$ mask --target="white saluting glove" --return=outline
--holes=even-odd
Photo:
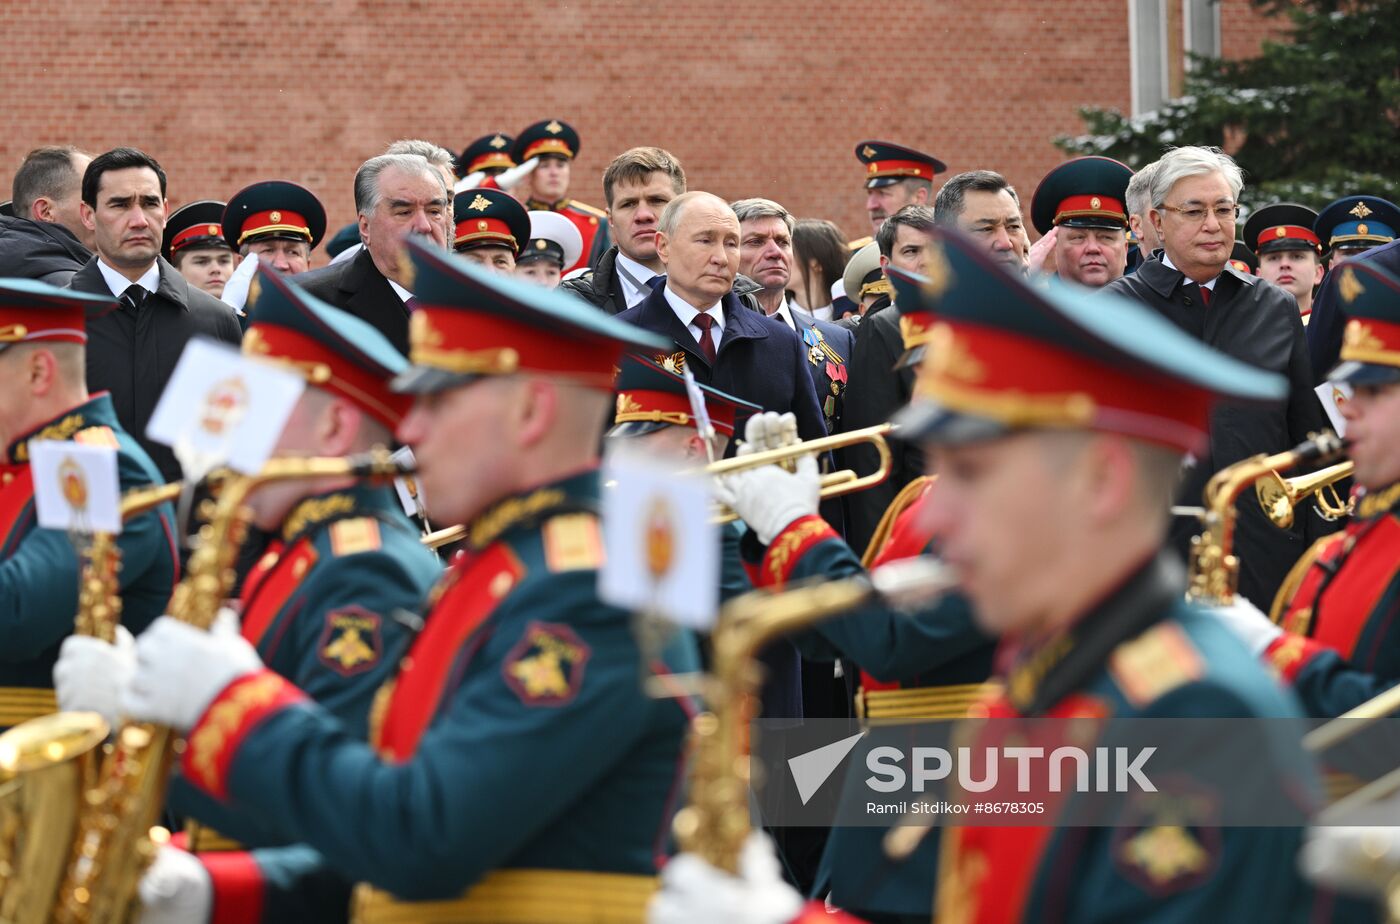
[[[1400,827],[1378,826],[1335,826],[1310,828],[1299,856],[1299,866],[1305,877],[1314,883],[1353,895],[1384,897],[1390,884],[1400,872]]]
[[[260,670],[263,665],[254,647],[238,633],[236,625],[225,618],[218,620],[208,632],[163,615],[136,642],[136,669],[123,698],[124,712],[132,719],[168,725],[183,733],[193,727],[208,706],[228,684],[240,677]]]
[[[511,190],[532,173],[539,164],[539,157],[532,157],[522,164],[504,171],[495,177],[496,185],[503,190]]]
[[[1247,598],[1237,595],[1235,601],[1228,606],[1215,608],[1210,611],[1219,617],[1227,626],[1245,645],[1253,656],[1260,658],[1274,640],[1283,634],[1282,628],[1275,624]]]
[[[53,673],[57,703],[59,711],[86,711],[99,713],[113,731],[119,726],[121,697],[135,670],[136,663],[135,640],[126,628],[119,625],[116,631],[115,643],[111,643],[88,636],[73,635],[64,640]]]
[[[695,855],[682,853],[669,861],[661,872],[661,888],[648,905],[647,924],[784,924],[800,914],[804,903],[799,893],[783,880],[773,847],[767,835],[759,830],[750,834],[742,849],[738,877],[717,869]]]
[[[803,517],[816,514],[819,506],[821,485],[817,462],[814,456],[808,455],[797,460],[794,472],[789,472],[777,465],[767,465],[730,474],[717,479],[715,495],[720,502],[734,511],[755,533],[760,542],[767,545],[791,523]],[[794,415],[765,412],[753,416],[747,423],[744,442],[736,453],[740,457],[772,449],[782,448],[798,441]]]
[[[213,902],[213,886],[209,872],[195,856],[178,848],[162,845],[155,860],[140,881],[138,887],[141,909],[136,924],[202,924],[210,919]]]
[[[242,258],[238,266],[231,275],[222,292],[221,299],[239,314],[243,315],[252,282],[259,264],[260,258],[257,254],[251,253]]]

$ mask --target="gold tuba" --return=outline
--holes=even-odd
[[[1296,506],[1310,497],[1314,496],[1320,515],[1327,521],[1334,521],[1349,515],[1353,506],[1352,500],[1343,501],[1336,491],[1336,483],[1350,476],[1354,469],[1354,462],[1344,461],[1312,473],[1285,479],[1275,471],[1256,482],[1255,486],[1258,499],[1267,516],[1278,528],[1287,529],[1293,525]]]
[[[1342,440],[1329,431],[1323,431],[1290,450],[1269,456],[1259,455],[1234,464],[1215,473],[1207,483],[1204,494],[1205,510],[1201,517],[1204,530],[1192,539],[1187,597],[1190,601],[1225,607],[1233,602],[1237,588],[1239,560],[1233,553],[1233,541],[1237,511],[1235,505],[1240,494],[1258,480],[1301,465],[1332,458],[1343,450]]]
[[[0,816],[0,835],[15,821],[37,840],[35,849],[58,874],[47,881],[30,878],[19,867],[7,866],[0,852],[0,922],[19,924],[124,924],[135,917],[137,883],[158,846],[164,830],[153,827],[160,812],[177,737],[169,727],[127,722],[118,732],[112,752],[99,771],[72,757],[81,750],[93,754],[106,734],[105,722],[86,713],[61,713],[21,725],[0,737],[0,769],[24,776],[21,792],[35,790],[30,777],[73,764],[59,784],[70,808],[66,824],[51,824],[29,810],[35,798],[20,803],[20,814]],[[403,473],[387,452],[378,452],[347,458],[291,458],[270,460],[257,475],[220,473],[217,499],[210,505],[186,574],[172,596],[170,611],[177,618],[206,629],[211,626],[234,580],[233,568],[251,513],[244,504],[250,492],[271,481],[323,477],[389,478]],[[111,616],[110,603],[104,611],[97,603],[105,587],[115,592],[115,550],[99,558],[89,577],[87,619],[97,624]],[[179,485],[157,488],[140,501],[152,507],[178,494]],[[26,916],[7,917],[3,912],[13,907],[23,910]],[[43,755],[25,762],[22,755]],[[6,753],[18,755],[5,765]]]
[[[862,576],[836,581],[822,582],[779,593],[753,591],[725,603],[711,637],[712,673],[705,682],[707,709],[692,720],[692,760],[688,804],[675,816],[673,828],[682,849],[698,855],[717,868],[736,873],[741,848],[750,830],[748,797],[751,769],[745,747],[748,717],[763,677],[756,661],[757,652],[774,639],[851,610],[878,597],[897,602],[926,600],[950,589],[954,583],[950,570],[930,559],[899,561]]]

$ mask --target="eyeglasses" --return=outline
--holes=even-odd
[[[1175,207],[1163,204],[1160,208],[1164,210],[1178,213],[1188,222],[1198,224],[1204,222],[1208,213],[1213,213],[1218,222],[1222,223],[1233,222],[1237,219],[1240,210],[1238,205],[1218,205],[1209,209],[1199,206],[1184,208]]]

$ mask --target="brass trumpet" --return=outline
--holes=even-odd
[[[1345,501],[1337,494],[1336,483],[1353,474],[1354,462],[1345,461],[1311,473],[1291,478],[1284,478],[1275,471],[1260,479],[1255,485],[1257,497],[1266,514],[1275,525],[1282,529],[1289,529],[1294,522],[1295,508],[1310,496],[1314,496],[1319,512],[1324,519],[1330,522],[1350,515],[1353,504],[1349,499]]]
[[[1212,476],[1205,488],[1205,512],[1202,517],[1203,531],[1192,539],[1187,594],[1188,600],[1213,606],[1229,606],[1234,600],[1237,588],[1239,561],[1233,552],[1237,498],[1251,485],[1282,470],[1334,457],[1342,452],[1344,447],[1340,438],[1330,431],[1324,431],[1293,448],[1270,456],[1258,455],[1221,469]]]
[[[796,443],[787,446],[714,462],[702,469],[706,474],[717,476],[773,464],[789,467],[800,457],[811,454],[817,454],[862,443],[870,443],[879,454],[879,465],[874,472],[862,476],[850,468],[825,474],[821,481],[821,496],[823,500],[858,492],[882,483],[889,477],[892,465],[892,455],[886,438],[895,428],[887,423],[849,432]],[[719,523],[731,522],[739,518],[734,512],[721,506],[714,522]]]

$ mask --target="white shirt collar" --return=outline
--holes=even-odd
[[[772,316],[781,320],[791,329],[796,332],[797,326],[788,301],[784,300]]]
[[[385,277],[389,284],[402,301],[406,303],[412,296],[412,293],[391,279]]]
[[[1165,250],[1162,251],[1162,261],[1163,265],[1171,269],[1179,272],[1170,259]],[[1213,291],[1215,285],[1219,278],[1219,274],[1216,277],[1206,283],[1200,284],[1201,288],[1208,290]],[[1188,278],[1187,282],[1192,282]]]
[[[133,283],[129,279],[110,267],[99,257],[98,262],[99,269],[114,297],[121,297]],[[158,290],[160,281],[159,266],[158,261],[134,283],[140,285],[150,293],[154,293]]]
[[[789,301],[789,306],[793,311],[803,313],[817,320],[828,321],[832,320],[833,310],[833,305],[829,303],[811,310],[804,308],[793,301]]]
[[[663,290],[664,296],[679,319],[688,327],[692,326],[695,318],[701,312],[673,292],[668,285]],[[724,329],[725,321],[722,306],[722,301],[718,301],[703,313],[711,315],[715,321],[713,328],[719,331]]]
[[[615,265],[620,269],[618,276],[625,290],[624,294],[629,307],[633,307],[648,296],[652,290],[647,284],[650,279],[658,274],[653,270],[624,254],[619,249]]]

